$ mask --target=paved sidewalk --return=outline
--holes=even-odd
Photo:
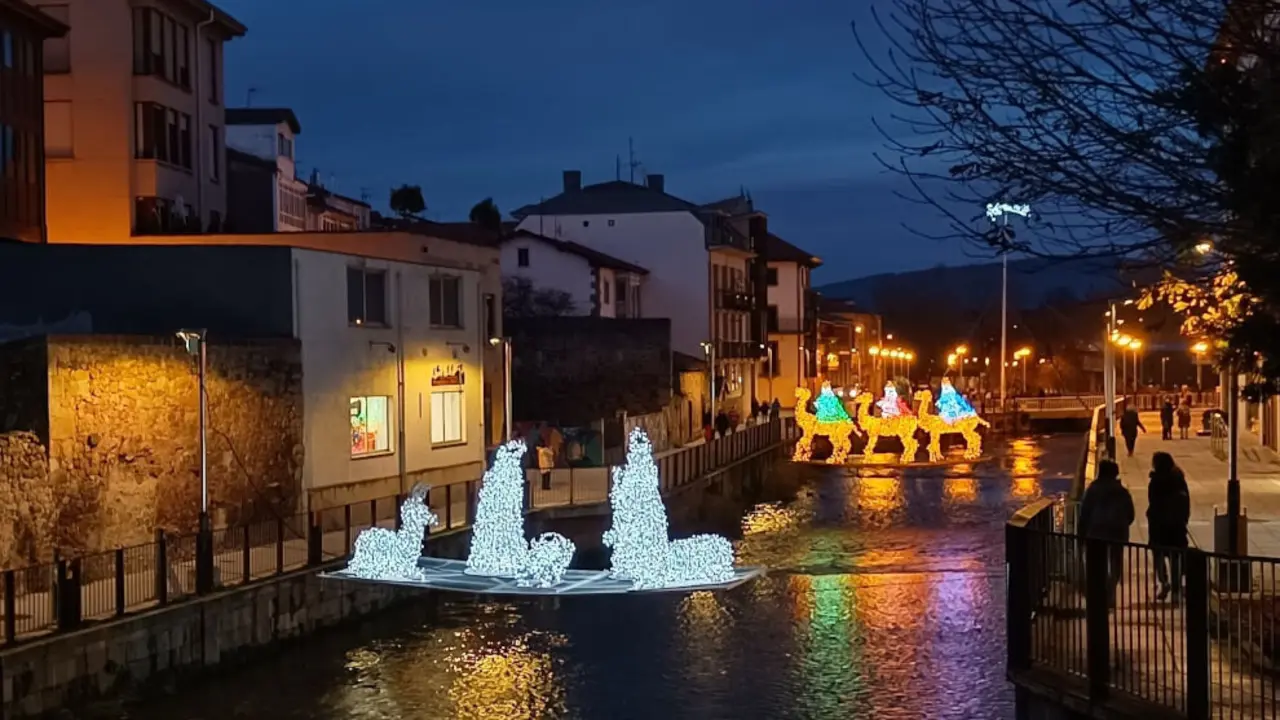
[[[1190,491],[1192,508],[1190,530],[1194,545],[1206,550],[1213,550],[1213,518],[1216,510],[1225,513],[1226,497],[1227,463],[1211,454],[1209,437],[1193,436],[1185,440],[1161,441],[1159,413],[1142,411],[1140,419],[1149,432],[1139,435],[1133,458],[1124,456],[1123,441],[1117,435],[1122,480],[1133,494],[1137,516],[1131,541],[1144,543],[1148,540],[1146,517],[1147,500],[1146,489],[1152,454],[1157,451],[1169,452],[1186,475]],[[1243,507],[1249,519],[1248,542],[1250,555],[1280,557],[1280,460],[1251,434],[1243,434],[1239,443],[1238,467]]]

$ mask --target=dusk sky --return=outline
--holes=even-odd
[[[665,173],[668,192],[692,201],[711,201],[748,189],[779,235],[825,259],[819,283],[879,272],[970,262],[964,246],[919,238],[901,224],[928,231],[941,225],[929,212],[893,196],[903,180],[886,173],[871,154],[884,146],[871,121],[891,111],[885,100],[852,76],[864,64],[851,33],[850,20],[870,21],[869,3],[827,0],[748,4],[717,0],[658,0],[626,6],[582,0],[447,2],[412,0],[311,0],[302,10],[297,3],[223,0],[220,4],[249,27],[249,33],[226,49],[227,105],[243,106],[252,87],[254,107],[283,106],[295,109],[304,130],[297,144],[300,175],[316,167],[336,191],[358,196],[365,190],[375,208],[384,208],[391,185],[421,184],[432,220],[461,220],[474,202],[491,195],[504,212],[558,193],[563,169],[582,169],[585,184],[615,179],[615,157],[621,154],[625,180],[628,136],[645,171]]]

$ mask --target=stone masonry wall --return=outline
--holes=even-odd
[[[49,478],[57,498],[57,547],[66,554],[150,542],[156,527],[188,533],[196,528],[200,502],[198,384],[197,363],[174,338],[87,336],[53,336],[48,339],[49,432]],[[215,341],[208,345],[208,468],[210,503],[216,522],[270,518],[299,511],[303,457],[301,364],[299,346],[291,341],[236,344]]]
[[[242,661],[246,653],[306,635],[349,618],[371,614],[405,598],[421,599],[421,592],[387,585],[355,583],[322,579],[312,574],[300,573],[75,632],[51,637],[0,651],[0,715],[6,718],[35,717],[54,711],[72,712],[97,700],[120,696],[176,673],[190,673],[222,663]]]
[[[57,510],[53,488],[48,479],[48,466],[45,446],[34,433],[16,431],[0,434],[0,567],[19,567],[50,559],[53,553]]]

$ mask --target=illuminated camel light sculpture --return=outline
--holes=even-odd
[[[925,389],[917,392],[914,397],[920,401],[918,421],[919,427],[930,435],[928,450],[930,460],[936,462],[942,460],[941,439],[946,434],[961,434],[965,440],[966,446],[964,459],[978,459],[982,453],[982,438],[977,429],[980,425],[989,427],[989,423],[975,414],[961,417],[950,423],[943,417],[929,412],[933,399],[932,390]]]
[[[915,432],[918,426],[916,417],[912,415],[901,415],[890,417],[876,417],[871,414],[870,409],[873,399],[871,393],[863,392],[856,397],[855,402],[858,423],[868,436],[864,452],[864,458],[869,459],[873,456],[878,439],[883,436],[897,436],[903,444],[903,452],[900,458],[902,464],[914,462],[919,443],[915,438]]]
[[[824,421],[808,411],[807,404],[812,394],[807,388],[796,388],[795,422],[802,432],[801,438],[797,441],[792,460],[798,462],[810,461],[813,441],[817,436],[826,436],[832,444],[832,451],[826,462],[830,464],[844,464],[851,449],[851,433],[856,432],[861,435],[861,430],[847,417],[832,421]],[[840,402],[830,390],[829,384],[824,383],[823,396],[831,393],[830,398],[836,402]]]

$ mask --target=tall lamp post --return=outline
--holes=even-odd
[[[711,401],[710,412],[714,422],[716,414],[716,401],[717,403],[715,380],[716,373],[715,362],[715,347],[714,342],[706,341],[699,343],[708,357],[709,367],[709,389],[711,397]]]
[[[1014,353],[1015,362],[1019,362],[1022,368],[1022,393],[1027,394],[1027,372],[1028,358],[1032,355],[1032,351],[1030,347],[1025,347],[1018,350]]]
[[[774,363],[772,347],[765,343],[761,343],[760,348],[766,351],[767,358],[768,376],[769,383],[768,388],[769,391],[768,396],[771,400],[773,398],[772,387],[772,381],[774,374]]]
[[[999,223],[998,230],[1001,242],[1002,274],[1001,317],[1001,328],[1000,403],[1003,410],[1006,399],[1006,381],[1007,335],[1008,265],[1008,248],[1013,238],[1013,232],[1009,225],[1009,216],[1014,215],[1026,218],[1031,214],[1030,205],[1016,205],[1005,203],[989,203],[986,208],[987,218],[994,223]]]
[[[501,346],[503,354],[504,390],[504,411],[505,441],[510,442],[514,436],[512,397],[513,399],[512,382],[513,373],[512,364],[512,345],[510,337],[490,337],[489,342],[493,347]]]
[[[969,350],[967,346],[962,344],[955,348],[954,353],[957,359],[957,363],[961,388],[963,389],[964,385],[964,364],[966,361],[965,355],[967,355]]]
[[[213,561],[211,524],[208,504],[207,443],[207,403],[206,380],[207,373],[206,330],[183,329],[176,333],[178,338],[183,341],[186,351],[198,360],[198,399],[199,433],[198,443],[200,462],[200,508],[196,554],[196,584],[198,593],[211,592],[213,585]]]
[[[1208,343],[1201,341],[1194,344],[1191,349],[1195,356],[1196,380],[1196,387],[1198,393],[1203,391],[1202,386],[1202,368],[1205,354],[1209,348]]]

